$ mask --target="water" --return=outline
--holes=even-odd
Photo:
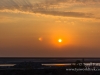
[[[15,66],[17,64],[0,64],[0,67],[8,67]]]

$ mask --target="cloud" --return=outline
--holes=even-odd
[[[44,1],[48,4],[52,4],[63,3],[67,3],[65,2],[70,3],[98,3],[99,2],[100,4],[100,0],[46,0]]]
[[[95,15],[91,13],[77,12],[73,12],[61,11],[49,10],[48,8],[52,5],[56,4],[56,5],[60,3],[63,3],[68,2],[66,3],[70,2],[74,3],[77,2],[75,3],[80,2],[100,2],[99,0],[47,0],[40,2],[36,3],[32,3],[32,1],[30,0],[19,0],[21,1],[17,0],[1,0],[3,1],[0,0],[0,9],[1,11],[6,10],[13,10],[11,11],[17,10],[22,12],[37,13],[48,15],[59,16],[67,17],[71,17],[86,18],[96,18],[93,16]]]
[[[55,5],[63,3],[70,4],[91,4],[100,3],[100,0],[43,0],[45,1],[41,3],[47,6]]]
[[[36,13],[34,12],[44,14],[57,16],[70,17],[74,17],[87,18],[92,18],[93,14],[89,13],[76,12],[66,12],[54,11],[34,11],[32,12]]]

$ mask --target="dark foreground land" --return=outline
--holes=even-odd
[[[3,70],[0,71],[0,75],[100,75],[100,74],[99,70],[98,72],[92,72],[94,71],[88,72],[84,72],[86,71],[82,72],[81,71],[79,72],[71,71],[67,71],[56,69],[51,70],[49,69],[50,70],[44,69],[46,70],[5,70],[1,71]]]
[[[0,58],[0,75],[100,75],[100,58],[8,58],[4,57],[6,58]],[[68,64],[69,65],[64,65],[64,64]],[[88,63],[88,65],[85,64]],[[9,66],[10,65],[12,66]]]

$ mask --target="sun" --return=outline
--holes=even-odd
[[[58,42],[61,43],[62,41],[62,39],[58,39]]]

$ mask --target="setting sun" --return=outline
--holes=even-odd
[[[61,43],[62,41],[62,39],[59,39],[58,42]]]

